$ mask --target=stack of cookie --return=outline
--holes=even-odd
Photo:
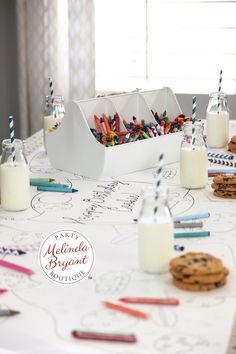
[[[228,144],[228,151],[230,151],[234,153],[236,153],[236,135],[234,135],[231,139],[229,143]]]
[[[211,186],[214,190],[214,195],[219,197],[232,199],[236,199],[236,175],[220,175],[213,178],[213,182]]]
[[[199,252],[190,252],[175,258],[170,261],[170,271],[173,277],[173,282],[175,286],[182,289],[190,291],[208,291],[217,288],[221,287],[226,284],[226,278],[229,272],[227,268],[223,265],[221,260],[207,253]]]

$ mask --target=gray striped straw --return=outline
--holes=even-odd
[[[49,77],[49,84],[50,94],[52,102],[53,104],[54,100],[54,94],[53,83],[51,77]]]
[[[196,120],[196,96],[193,96],[192,103],[192,123],[194,124]]]
[[[221,92],[222,79],[222,75],[223,71],[221,69],[220,73],[219,84],[219,90],[217,91]]]
[[[159,191],[159,190],[161,182],[161,178],[163,167],[163,163],[164,155],[162,152],[159,156],[157,169],[156,173],[157,179],[156,184],[155,199],[157,202]],[[154,209],[154,214],[156,214],[158,209],[158,208],[156,205]]]
[[[192,101],[192,124],[194,124],[196,120],[196,96],[193,96]],[[193,126],[192,131],[192,135],[194,135],[195,131],[195,129]],[[192,144],[196,143],[195,142],[195,138],[193,137]]]
[[[14,134],[14,123],[13,116],[9,116],[9,120],[10,134],[10,141],[12,145],[12,154],[13,164],[15,164],[16,156],[15,152],[14,139],[15,141]]]
[[[222,75],[223,71],[221,69],[220,74],[219,83],[219,87],[218,91],[220,94],[221,90],[222,80]],[[220,103],[220,95],[219,93],[218,100],[218,113],[219,115]]]
[[[164,155],[162,152],[159,156],[158,165],[156,173],[157,178],[156,185],[156,189],[158,190],[160,186],[161,180],[161,176],[163,168],[163,163]]]

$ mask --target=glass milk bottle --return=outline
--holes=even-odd
[[[142,269],[144,271],[152,273],[163,273],[168,271],[169,267],[169,262],[173,255],[174,239],[174,231],[173,222],[167,201],[167,189],[162,187],[157,191],[155,186],[152,186],[145,189],[143,200],[138,221],[138,244],[139,262]]]
[[[222,148],[226,146],[228,142],[229,138],[229,112],[227,102],[226,94],[222,92],[217,92],[210,94],[210,98],[207,110],[206,121],[207,125],[207,146],[214,148]]]
[[[208,160],[206,143],[203,135],[204,127],[201,122],[195,122],[194,124],[190,123],[184,123],[184,135],[183,140],[181,144],[180,157],[180,183],[182,187],[190,189],[204,188],[206,186],[208,179]]]
[[[64,100],[63,96],[59,95],[58,95],[54,97],[53,102],[51,96],[46,96],[45,98],[44,113],[44,122],[43,120],[44,133],[55,130],[60,124],[63,118],[65,113]]]
[[[15,155],[15,162],[13,162],[13,157],[12,153],[13,145],[10,141],[10,138],[2,141],[2,153],[0,169],[1,198],[1,205],[3,209],[10,211],[19,211],[24,210],[30,207],[30,190],[29,169],[27,161],[24,153],[24,149],[22,140],[18,139],[14,139]]]

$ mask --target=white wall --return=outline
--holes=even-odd
[[[192,95],[188,94],[176,94],[177,98],[184,114],[191,116],[192,106]],[[197,119],[204,119],[206,115],[206,111],[209,99],[209,95],[196,95],[197,99]],[[236,119],[236,95],[231,95],[227,97],[230,113],[230,118],[232,119]]]

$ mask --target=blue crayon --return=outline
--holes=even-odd
[[[174,233],[174,238],[187,238],[202,237],[206,237],[210,236],[210,232],[206,231],[200,231],[198,232],[188,232],[178,233]]]
[[[77,189],[69,188],[61,188],[55,187],[57,188],[51,187],[38,186],[37,189],[39,191],[57,192],[66,193],[74,193],[79,191]]]
[[[197,220],[198,219],[208,218],[210,215],[209,211],[208,213],[203,213],[188,215],[186,215],[174,217],[174,220],[175,222],[180,221]]]
[[[232,174],[236,174],[236,169],[208,169],[208,173],[223,173]]]
[[[56,183],[46,182],[36,182],[30,181],[30,185],[33,186],[51,187],[58,188],[68,188],[68,185]]]

